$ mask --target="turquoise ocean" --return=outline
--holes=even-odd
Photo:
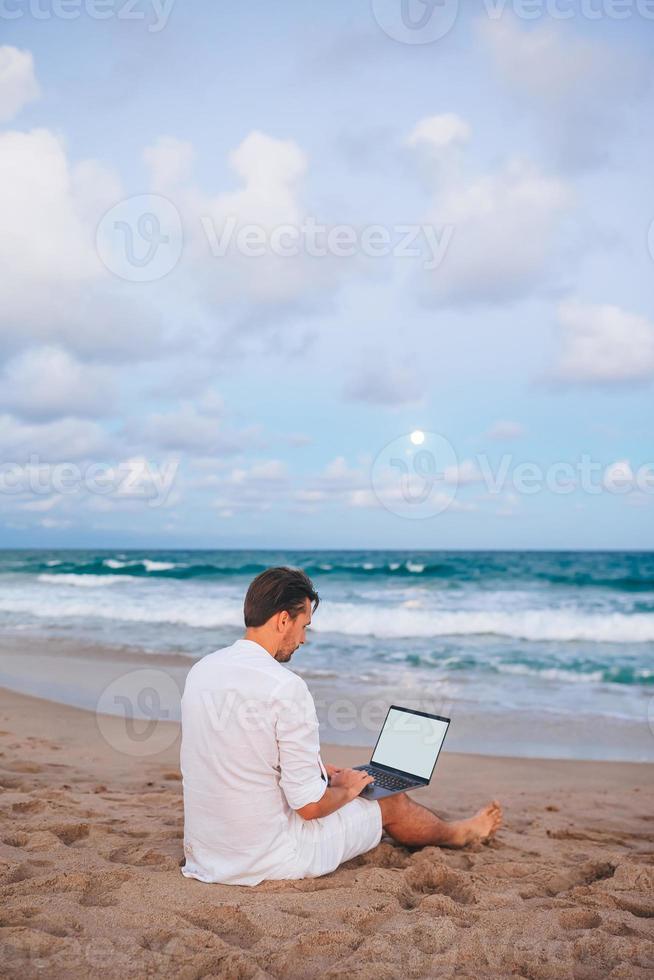
[[[92,709],[95,705],[110,661],[124,671],[150,665],[170,673],[181,688],[186,669],[198,658],[235,640],[242,632],[242,598],[252,577],[270,565],[284,564],[303,568],[313,579],[322,599],[306,644],[294,657],[291,666],[307,680],[318,705],[324,740],[365,745],[374,740],[380,710],[393,701],[449,713],[453,720],[447,747],[472,752],[580,758],[653,759],[654,755],[654,553],[625,552],[244,551],[20,550],[0,552],[0,684]]]

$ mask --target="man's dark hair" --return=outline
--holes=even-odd
[[[303,610],[307,599],[312,603],[314,613],[319,603],[319,597],[310,579],[302,570],[289,567],[272,567],[259,574],[250,584],[244,602],[245,627],[260,627],[277,613],[287,610],[293,620]]]

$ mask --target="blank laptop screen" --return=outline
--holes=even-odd
[[[372,763],[387,766],[429,780],[449,725],[445,721],[391,708],[380,736],[372,758]]]

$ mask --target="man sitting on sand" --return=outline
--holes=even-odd
[[[265,879],[297,879],[327,874],[344,862],[371,849],[380,842],[383,830],[401,844],[414,847],[428,845],[459,847],[491,837],[501,825],[501,808],[495,800],[469,819],[446,822],[402,792],[375,802],[358,795],[373,778],[363,771],[322,764],[315,704],[304,680],[283,666],[303,642],[320,599],[310,580],[300,569],[270,568],[256,577],[248,588],[244,605],[245,635],[230,646],[201,658],[189,671],[182,700],[182,735],[181,758],[185,814],[183,875],[204,881],[254,886]]]

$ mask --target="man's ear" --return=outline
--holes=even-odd
[[[287,611],[281,611],[277,616],[277,629],[283,632],[288,624],[289,615]]]

